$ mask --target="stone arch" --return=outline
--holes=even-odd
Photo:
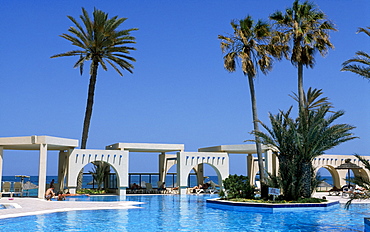
[[[163,154],[159,155],[159,180],[163,182],[164,182],[167,174],[172,167],[177,164],[177,157],[175,156],[177,155],[161,153]]]
[[[188,173],[185,173],[185,176],[187,180],[189,176],[191,171],[194,170],[197,175],[197,185],[203,184],[203,179],[204,175],[203,174],[203,170],[200,171],[201,175],[198,175],[197,170],[195,165],[192,169],[190,169]],[[198,164],[198,166],[201,165],[209,165],[216,173],[218,179],[218,183],[221,183],[220,186],[222,183],[222,179],[223,180],[220,172],[217,167],[211,164],[207,163],[201,163],[203,164]]]
[[[332,177],[333,182],[333,186],[336,186],[337,188],[341,188],[341,181],[340,176],[338,172],[338,170],[334,169],[336,168],[330,165],[323,165],[321,166],[316,167],[315,174],[317,174],[317,172],[318,172],[320,168],[326,168],[324,169],[328,170]]]
[[[113,170],[116,176],[116,181],[115,185],[116,187],[119,186],[119,176],[117,175],[117,171],[110,163],[103,161],[93,161],[89,163],[96,164],[101,163],[108,164],[111,171],[112,170]],[[105,180],[104,179],[104,183],[103,188],[108,188],[111,186],[109,186],[109,180]],[[86,166],[85,164],[85,166],[84,169]],[[108,181],[107,183],[106,181],[107,181]]]
[[[363,169],[354,169],[352,170],[354,174],[356,177],[359,176],[365,179],[369,179],[369,176],[367,172]]]
[[[177,155],[163,153],[163,154],[160,155],[159,162],[160,167],[159,168],[160,171],[159,178],[160,181],[164,182],[167,175],[170,169],[177,165]],[[190,172],[191,172],[193,169],[197,179],[197,185],[198,185],[203,183],[204,175],[204,169],[203,164],[205,163],[199,163],[191,168],[189,172],[188,174],[187,172],[187,177],[189,177]],[[212,166],[213,170],[214,169],[216,168]],[[217,169],[216,172],[217,174]]]
[[[179,184],[180,194],[185,194],[187,186],[187,179],[189,174],[192,169],[200,164],[209,164],[215,171],[217,173],[219,185],[222,186],[222,182],[229,174],[229,158],[227,153],[223,152],[214,152],[216,153],[208,152],[177,152],[177,183]]]
[[[347,173],[348,173],[348,169],[336,169],[336,166],[337,167],[344,163],[346,159],[350,159],[352,163],[353,163],[362,168],[363,169],[351,169],[355,176],[360,176],[365,178],[369,178],[370,174],[369,170],[365,169],[365,168],[362,162],[354,157],[355,156],[341,155],[325,155],[325,154],[315,158],[312,162],[313,166],[318,169],[322,167],[324,167],[328,169],[332,175],[333,177],[333,181],[335,186],[340,188],[341,187],[346,184],[346,181],[345,181]]]
[[[116,172],[118,184],[119,188],[117,193],[120,195],[124,195],[128,186],[128,152],[119,150],[94,150],[78,149],[74,149],[69,158],[69,165],[67,177],[67,187],[71,193],[75,193],[77,185],[77,177],[80,170],[88,164],[97,161],[105,162],[109,164]]]

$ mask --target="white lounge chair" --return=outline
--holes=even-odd
[[[218,187],[220,186],[218,185],[211,180],[210,179],[209,185],[210,183],[210,187],[206,190],[207,193],[214,194],[219,192],[217,188]]]
[[[146,187],[146,193],[156,193],[156,190],[152,188],[152,184],[150,183],[145,183]]]
[[[171,194],[179,194],[179,188],[177,187],[175,188],[167,188],[167,192]]]
[[[12,195],[16,194],[22,196],[23,196],[23,187],[21,182],[14,182],[13,188],[14,186],[14,192],[13,190]]]
[[[195,189],[196,193],[197,194],[204,193],[204,189]]]
[[[3,182],[2,187],[2,193],[0,194],[9,194],[12,198],[12,194],[10,190],[11,190],[11,183],[9,182]]]
[[[18,194],[22,196],[22,183],[20,182],[15,182],[14,185],[14,191],[11,191],[11,182],[3,182],[2,190],[1,195],[2,196],[4,194],[9,194],[11,198],[12,196],[13,198],[13,194]]]

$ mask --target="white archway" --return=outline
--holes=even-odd
[[[354,156],[344,155],[328,155],[324,154],[314,159],[312,163],[317,172],[321,167],[328,169],[331,174],[333,178],[333,184],[338,188],[339,188],[347,183],[345,181],[348,171],[343,169],[336,169],[336,166],[337,167],[344,163],[346,159],[350,159],[352,164],[353,163],[362,168],[363,169],[352,170],[355,176],[361,176],[365,178],[367,178],[370,176],[370,172],[364,166],[362,162],[355,157]]]
[[[187,179],[189,174],[192,169],[200,164],[208,164],[213,167],[217,174],[218,178],[218,182],[221,187],[222,185],[222,181],[229,176],[229,158],[227,153],[223,152],[177,152],[177,181],[179,189],[179,194],[186,194],[187,184]]]
[[[69,158],[69,164],[67,172],[67,186],[70,192],[75,194],[77,185],[77,178],[79,171],[83,168],[88,164],[97,161],[101,161],[110,164],[112,168],[116,171],[118,183],[119,188],[117,194],[122,195],[126,195],[126,189],[128,186],[128,151],[116,150],[96,150],[78,149],[74,149]]]

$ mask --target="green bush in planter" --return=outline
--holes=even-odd
[[[241,175],[239,176],[235,174],[236,175],[229,175],[229,177],[224,180],[223,183],[226,194],[223,193],[219,195],[222,197],[224,196],[229,199],[236,198],[241,198],[254,199],[255,186],[250,185],[249,181],[249,177]]]

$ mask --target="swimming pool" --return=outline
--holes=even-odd
[[[141,208],[124,210],[93,210],[64,212],[0,220],[0,231],[213,231],[328,231],[364,231],[364,217],[370,216],[370,205],[362,204],[353,204],[348,212],[342,205],[331,206],[329,210],[319,211],[307,211],[303,210],[270,214],[254,212],[239,212],[228,210],[212,208],[206,205],[205,199],[217,197],[213,195],[165,195],[145,195],[141,196],[113,197],[81,197],[73,200],[124,200],[146,202]]]

